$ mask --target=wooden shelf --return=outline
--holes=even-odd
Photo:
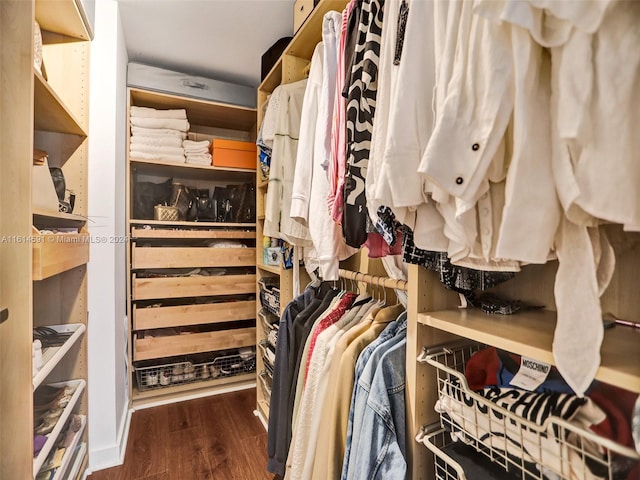
[[[165,162],[156,160],[130,159],[130,163],[137,174],[154,175],[160,175],[182,179],[197,180],[214,180],[222,182],[248,182],[254,179],[255,175],[255,170],[234,168],[228,168],[209,166],[193,165],[185,163],[169,162]]]
[[[70,386],[76,387],[72,397],[59,418],[52,432],[47,435],[48,439],[38,455],[33,459],[33,476],[35,477],[55,444],[58,437],[62,431],[65,424],[79,400],[86,386],[86,383],[83,379],[50,384],[55,387]]]
[[[86,416],[81,414],[81,427],[75,434],[69,446],[65,448],[65,452],[60,465],[56,470],[53,480],[63,480],[68,469],[70,473],[74,473],[69,468],[75,457],[75,452],[77,445],[78,445],[86,427]],[[65,478],[72,479],[76,477],[72,474]]]
[[[186,335],[175,335],[162,337],[144,338],[134,338],[134,361],[147,360],[182,355],[186,355],[235,348],[246,347],[255,345],[256,327],[250,327],[198,333],[193,333]]]
[[[226,104],[174,95],[131,88],[130,90],[132,105],[150,107],[158,109],[186,109],[188,121],[192,125],[203,126],[245,131],[251,131],[256,124],[256,109],[240,106]]]
[[[276,266],[260,264],[255,265],[261,270],[269,272],[275,274],[280,275],[281,271],[280,266]]]
[[[133,389],[132,396],[134,403],[137,403],[147,399],[167,397],[172,399],[176,398],[180,398],[180,394],[196,390],[209,390],[215,387],[239,383],[253,383],[255,386],[255,373],[247,373],[249,374],[236,375],[203,381],[199,381],[160,388],[157,388],[141,391],[136,388]]]
[[[277,86],[281,84],[283,79],[282,68],[283,63],[282,59],[285,55],[289,55],[303,59],[310,60],[317,43],[322,40],[322,24],[324,15],[329,11],[333,10],[342,12],[347,4],[349,0],[321,0],[314,8],[308,17],[283,52],[281,56],[262,82],[258,88],[263,92],[272,92]]]
[[[174,229],[154,229],[132,228],[132,239],[144,238],[155,239],[250,239],[255,240],[255,231],[227,230],[196,230]]]
[[[246,267],[255,266],[256,248],[226,248],[204,247],[138,247],[134,242],[132,250],[132,269],[167,268]]]
[[[134,273],[132,285],[133,300],[145,300],[188,297],[251,294],[256,294],[256,274],[242,275],[175,277],[145,278],[137,278]]]
[[[196,304],[173,306],[140,308],[134,305],[133,312],[133,330],[138,330],[173,327],[221,323],[233,321],[254,319],[256,314],[256,300],[236,301],[205,304]]]
[[[32,212],[35,219],[42,221],[57,222],[55,223],[58,227],[65,226],[74,226],[72,224],[85,223],[88,219],[87,217],[76,214],[70,214],[47,210],[35,209]]]
[[[525,312],[506,316],[484,314],[477,310],[458,309],[419,314],[418,321],[423,324],[483,343],[520,355],[529,357],[551,364],[555,364],[552,352],[552,346],[556,321],[556,312],[546,310]],[[601,350],[601,364],[596,374],[596,379],[640,394],[640,329],[617,325],[613,328],[606,329]]]
[[[42,30],[60,34],[77,39],[84,40],[88,40],[93,37],[93,34],[85,23],[83,8],[78,0],[36,0],[35,5],[35,17],[39,24]]]
[[[247,228],[256,227],[256,223],[237,223],[215,222],[204,222],[182,221],[164,221],[154,220],[132,219],[131,218],[130,223],[136,225],[154,225],[177,226],[209,227],[225,227],[229,228],[234,227]]]
[[[56,325],[47,326],[61,333],[74,332],[65,342],[62,346],[56,347],[51,347],[43,348],[43,366],[33,378],[33,389],[36,389],[60,362],[86,330],[86,326],[83,324],[72,323],[74,324]]]
[[[35,130],[54,132],[77,135],[86,137],[87,133],[73,114],[47,82],[38,72],[34,70],[34,126]]]
[[[64,272],[85,264],[89,261],[89,236],[86,232],[77,234],[42,234],[34,235],[33,250],[33,280],[42,280]]]
[[[211,165],[205,166],[189,164],[190,163],[180,163],[167,161],[142,159],[130,158],[129,162],[134,163],[145,164],[157,166],[179,167],[182,168],[193,169],[201,171],[207,171],[216,172],[217,175],[221,172],[234,172],[255,174],[255,169],[236,168],[226,167],[218,167]]]

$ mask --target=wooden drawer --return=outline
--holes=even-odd
[[[205,230],[186,229],[146,228],[133,227],[131,235],[133,239],[142,238],[165,239],[250,239],[255,240],[256,235],[255,231],[233,230]]]
[[[134,245],[132,256],[132,265],[134,269],[155,268],[235,267],[254,266],[256,262],[256,248],[222,248],[200,247],[139,247]]]
[[[250,275],[201,276],[187,277],[145,278],[138,278],[133,274],[133,300],[139,300],[207,296],[246,294],[256,294],[256,275]]]
[[[40,234],[34,235],[33,242],[33,280],[41,280],[58,274],[87,263],[89,259],[89,236],[86,232],[77,234]]]
[[[237,329],[223,330],[212,332],[196,333],[185,335],[176,335],[172,336],[140,339],[134,336],[134,361],[198,353],[250,346],[254,346],[256,339],[256,331],[255,327]]]
[[[134,330],[138,330],[181,326],[207,324],[219,323],[238,320],[254,319],[256,315],[256,301],[241,301],[206,304],[172,306],[147,308],[139,308],[134,305],[133,312],[133,320]]]

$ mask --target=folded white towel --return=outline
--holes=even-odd
[[[171,136],[148,136],[132,135],[129,142],[133,145],[144,145],[163,146],[182,147],[182,141],[179,137]]]
[[[132,125],[147,128],[166,128],[178,130],[183,132],[187,132],[190,126],[188,120],[178,119],[152,118],[137,117],[133,116],[130,119]]]
[[[169,136],[179,138],[182,140],[188,137],[186,133],[178,130],[165,128],[146,128],[142,127],[132,126],[131,131],[132,135],[149,136]]]
[[[183,143],[183,147],[186,148],[206,148],[208,149],[211,143],[207,140],[200,141],[184,140]]]
[[[183,119],[186,120],[187,118],[185,109],[168,109],[164,110],[145,107],[132,106],[130,110],[131,116],[147,118],[179,119]]]
[[[202,165],[206,165],[208,166],[212,164],[212,159],[211,155],[205,154],[201,155],[190,155],[186,157],[186,163],[191,164]]]
[[[200,155],[209,153],[208,149],[204,148],[197,149],[193,149],[185,148],[185,154]]]
[[[136,151],[130,151],[130,159],[136,159],[157,160],[170,162],[181,163],[185,163],[185,158],[183,155],[160,153],[151,153]]]
[[[157,146],[142,144],[132,144],[129,149],[132,151],[147,153],[164,153],[172,155],[184,155],[184,149],[180,147],[164,146]]]

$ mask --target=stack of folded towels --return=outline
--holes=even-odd
[[[212,157],[209,151],[210,142],[207,140],[200,141],[184,140],[183,143],[184,150],[186,157],[186,163],[190,164],[208,166],[212,164]]]
[[[130,144],[130,158],[169,161],[179,163],[185,163],[185,153],[182,143],[185,138],[190,127],[186,115],[186,110],[182,109],[166,110],[158,110],[153,108],[132,106],[130,112],[131,133]]]

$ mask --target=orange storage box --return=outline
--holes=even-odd
[[[220,139],[213,139],[212,144],[212,148],[213,166],[217,167],[240,168],[255,170],[257,165],[257,152],[255,143],[249,142]]]

